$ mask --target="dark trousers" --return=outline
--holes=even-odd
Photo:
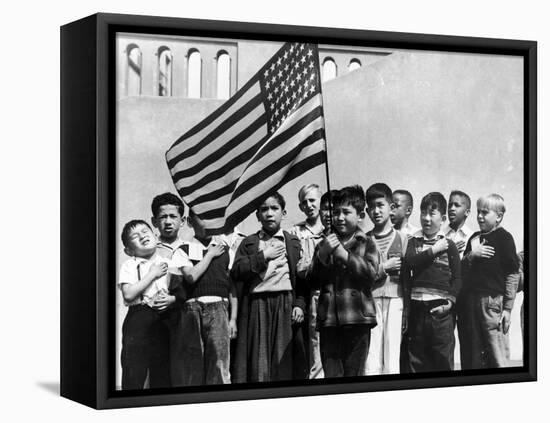
[[[339,327],[328,327],[320,329],[320,352],[322,365],[325,377],[361,376],[366,374],[366,360],[369,350],[371,330],[369,326],[365,325],[350,325]]]
[[[508,333],[504,334],[501,322],[503,307],[503,295],[492,296],[472,293],[460,297],[458,320],[458,331],[460,343],[461,369],[497,368],[509,366],[509,340]]]
[[[408,359],[408,367],[411,372],[446,371],[454,370],[454,351],[455,345],[454,330],[455,320],[453,311],[451,310],[443,314],[433,314],[429,311],[442,303],[437,300],[433,301],[421,301],[411,300],[410,307],[408,330],[406,344]]]
[[[165,320],[167,316],[161,315],[146,305],[129,306],[122,328],[122,350],[121,355],[122,377],[122,390],[142,389],[149,374],[149,388],[157,388],[170,387],[169,342],[169,332]]]

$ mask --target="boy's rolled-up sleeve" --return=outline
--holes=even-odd
[[[134,264],[131,260],[127,260],[127,261],[123,263],[120,269],[119,274],[119,278],[117,284],[120,290],[123,284],[132,284],[138,281],[137,272],[137,266],[133,265]]]

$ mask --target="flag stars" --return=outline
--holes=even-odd
[[[311,57],[313,53],[311,49],[308,49],[307,56],[310,57]]]

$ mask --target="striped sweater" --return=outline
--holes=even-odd
[[[442,234],[430,240],[426,239],[420,233],[420,237],[416,235],[408,241],[407,249],[402,268],[402,278],[407,290],[411,292],[431,294],[439,296],[450,300],[456,303],[456,298],[461,288],[461,267],[460,256],[457,248],[453,241],[448,240],[448,249],[436,255],[435,256],[431,247],[442,237]]]

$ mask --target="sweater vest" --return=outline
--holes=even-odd
[[[230,280],[228,268],[229,264],[229,254],[226,250],[223,254],[212,259],[207,269],[194,284],[186,283],[187,298],[197,298],[203,296],[217,296],[228,299],[229,295]],[[180,247],[189,256],[189,245],[185,244]],[[200,260],[191,260],[194,266],[198,264]],[[203,249],[203,258],[207,250],[207,249]]]

